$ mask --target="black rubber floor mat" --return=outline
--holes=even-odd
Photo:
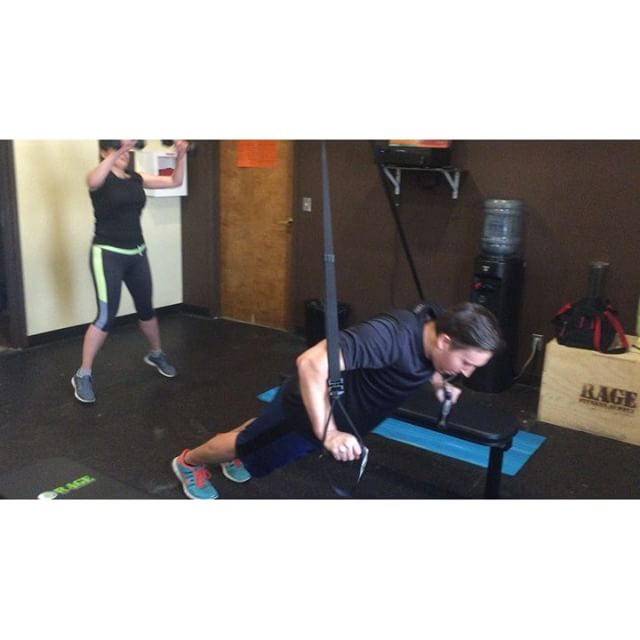
[[[0,497],[11,499],[148,499],[154,496],[129,486],[92,469],[81,463],[64,457],[44,459],[32,465],[26,466],[0,476]]]

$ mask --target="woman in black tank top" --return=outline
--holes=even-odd
[[[147,339],[150,349],[143,360],[167,377],[175,377],[176,371],[162,351],[158,322],[151,301],[152,284],[150,269],[140,222],[141,213],[146,201],[145,189],[175,188],[183,183],[188,142],[176,140],[176,167],[171,176],[159,176],[134,172],[129,169],[131,151],[136,145],[136,140],[100,140],[101,162],[88,174],[86,180],[95,214],[95,233],[91,249],[90,264],[96,292],[98,310],[96,318],[86,331],[83,344],[81,365],[71,380],[76,399],[85,403],[95,403],[92,374],[94,359],[105,341],[118,309],[123,281],[130,292],[135,305],[141,331]]]

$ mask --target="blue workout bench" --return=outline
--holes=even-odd
[[[506,410],[478,400],[463,392],[452,408],[445,427],[438,427],[439,418],[441,413],[441,405],[434,392],[425,390],[415,394],[398,409],[394,413],[394,417],[409,423],[471,442],[489,447],[489,459],[487,469],[484,498],[499,498],[504,453],[511,448],[513,440],[519,429],[519,422],[516,416]]]

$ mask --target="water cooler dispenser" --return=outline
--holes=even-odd
[[[523,205],[521,200],[505,200],[491,199],[484,202],[485,218],[481,246],[482,253],[474,259],[474,272],[470,300],[484,306],[494,313],[500,325],[505,342],[505,348],[494,356],[486,366],[476,370],[472,376],[466,380],[466,386],[474,390],[490,393],[496,393],[506,390],[512,385],[515,374],[515,360],[517,352],[518,320],[524,282],[525,262],[519,255],[521,242]]]

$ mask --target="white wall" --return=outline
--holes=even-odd
[[[99,162],[97,141],[15,140],[14,144],[18,214],[25,297],[27,336],[91,322],[96,316],[96,303],[89,265],[89,250],[94,228],[93,212],[84,177]],[[160,307],[183,302],[180,197],[153,198],[149,197],[142,218],[143,232],[149,253],[154,287],[154,306]],[[119,315],[134,313],[133,301],[124,287]]]

